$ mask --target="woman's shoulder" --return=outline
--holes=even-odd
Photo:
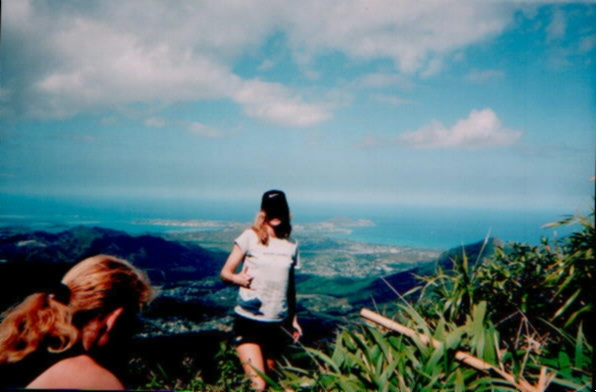
[[[91,389],[120,390],[125,389],[123,385],[114,374],[100,365],[88,355],[83,354],[61,360],[49,368],[29,384],[27,388],[46,389]]]
[[[16,363],[2,363],[0,366],[0,390],[7,389],[16,389],[23,388],[39,375],[61,359],[59,354],[50,353],[46,350],[37,350]]]
[[[247,228],[237,237],[235,238],[234,242],[245,252],[254,247],[259,243],[257,233],[251,228]]]
[[[273,246],[274,246],[285,251],[284,252],[296,253],[298,249],[298,243],[293,238],[289,237],[290,238],[277,238],[272,241]]]
[[[241,234],[237,237],[237,241],[239,239],[257,239],[258,237],[258,235],[254,229],[255,228],[250,227],[245,229],[244,229]]]

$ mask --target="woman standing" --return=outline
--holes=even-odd
[[[284,192],[277,190],[271,190],[264,193],[262,197],[261,208],[252,227],[244,231],[235,241],[233,249],[220,273],[223,281],[239,286],[238,303],[234,310],[236,314],[234,326],[235,342],[238,355],[247,376],[251,378],[253,387],[257,389],[265,389],[266,383],[254,369],[265,373],[273,367],[274,363],[273,359],[280,351],[289,332],[296,342],[303,333],[297,320],[294,270],[300,266],[296,243],[289,240],[291,229],[289,208]]]

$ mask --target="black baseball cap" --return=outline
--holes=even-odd
[[[268,219],[277,218],[283,220],[289,220],[289,207],[287,202],[286,197],[284,192],[279,190],[269,190],[263,194],[262,199],[261,206],[261,210],[265,211]]]

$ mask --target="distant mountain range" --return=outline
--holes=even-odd
[[[183,279],[189,280],[200,279],[212,275],[213,271],[221,267],[227,255],[222,252],[209,251],[195,244],[184,244],[165,240],[159,237],[150,235],[132,236],[124,232],[101,228],[80,226],[60,233],[34,232],[17,233],[11,232],[0,233],[0,260],[5,263],[68,264],[99,254],[108,254],[126,259],[151,274],[153,279],[159,282]]]
[[[149,235],[131,236],[124,232],[94,227],[84,227],[80,226],[58,233],[50,233],[41,231],[23,232],[18,229],[3,229],[0,233],[0,303],[4,308],[16,299],[40,289],[59,283],[62,276],[73,264],[85,258],[99,254],[108,254],[128,260],[148,273],[152,283],[159,286],[182,280],[199,280],[216,275],[228,255],[221,252],[207,250],[195,244],[185,244],[165,240],[159,237]]]

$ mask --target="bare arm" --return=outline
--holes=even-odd
[[[294,267],[290,268],[289,278],[287,296],[288,305],[288,309],[290,317],[296,317],[296,295],[295,280],[295,276]]]
[[[234,284],[242,287],[249,288],[253,278],[248,273],[248,269],[246,266],[240,273],[236,273],[237,268],[241,264],[244,259],[244,254],[238,245],[235,243],[233,249],[228,258],[220,274],[220,277],[224,282]]]
[[[295,277],[295,273],[294,268],[291,268],[290,273],[288,291],[288,300],[289,314],[292,319],[292,323],[293,331],[292,335],[295,342],[299,340],[303,333],[298,321],[296,305],[296,298]]]

